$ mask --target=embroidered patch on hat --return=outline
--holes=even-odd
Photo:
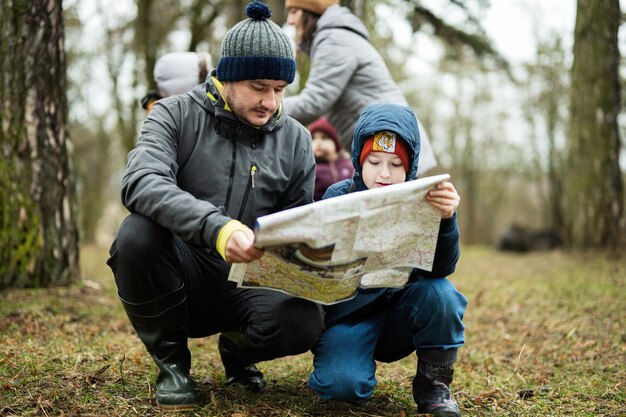
[[[374,139],[372,145],[372,152],[377,152],[396,153],[396,145],[397,137],[395,133],[387,131],[383,131],[375,134]]]

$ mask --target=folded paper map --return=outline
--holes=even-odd
[[[258,218],[255,228],[255,246],[265,249],[264,257],[248,264],[233,264],[228,279],[237,282],[239,287],[273,289],[323,304],[332,304],[350,299],[356,294],[359,287],[401,287],[406,283],[413,268],[431,271],[441,219],[440,212],[425,201],[425,193],[436,185],[450,178],[447,173],[380,188],[347,194]]]

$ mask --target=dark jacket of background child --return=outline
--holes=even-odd
[[[328,187],[341,180],[351,178],[355,170],[347,153],[339,141],[335,127],[324,117],[321,117],[307,127],[313,136],[317,132],[321,132],[327,136],[334,143],[337,154],[337,159],[333,160],[327,160],[316,157],[316,173],[314,195],[314,200],[317,201],[322,199]]]

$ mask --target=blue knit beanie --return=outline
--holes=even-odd
[[[220,56],[216,70],[219,81],[233,81],[263,79],[282,80],[292,83],[295,76],[296,67],[293,48],[289,39],[279,26],[267,19],[271,16],[271,11],[267,5],[256,0],[247,5],[245,11],[249,18],[236,24],[226,34],[222,42]]]

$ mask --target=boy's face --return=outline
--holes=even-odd
[[[372,189],[404,182],[406,177],[406,173],[401,158],[394,154],[383,152],[371,152],[366,158],[362,167],[362,177],[364,182],[368,189]]]
[[[335,143],[327,134],[321,131],[315,131],[312,135],[312,146],[314,155],[316,160],[325,161],[332,161],[336,160],[338,156]]]

